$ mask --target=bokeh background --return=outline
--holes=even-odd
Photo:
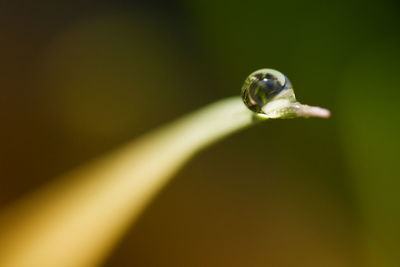
[[[333,114],[330,120],[307,119],[267,122],[230,137],[202,152],[186,165],[151,205],[110,256],[104,266],[377,266],[400,266],[400,226],[399,118],[400,6],[397,1],[367,1],[344,0],[320,2],[314,1],[216,1],[212,0],[172,1],[134,1],[118,0],[42,1],[2,0],[0,7],[0,208],[49,182],[55,177],[96,157],[107,153],[140,135],[198,108],[225,97],[239,94],[241,85],[248,74],[257,69],[267,67],[278,69],[289,77],[301,102],[330,108]]]

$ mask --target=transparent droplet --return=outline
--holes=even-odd
[[[284,94],[289,90],[293,94],[288,94],[288,96],[294,98],[294,95],[291,84],[287,77],[279,71],[271,69],[261,69],[254,72],[247,77],[242,88],[241,94],[244,102],[247,107],[251,110],[258,113],[263,113],[262,108],[268,103],[272,100]]]

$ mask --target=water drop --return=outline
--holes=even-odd
[[[276,70],[270,69],[260,69],[250,74],[246,79],[242,88],[241,94],[243,101],[248,108],[253,111],[259,113],[264,113],[262,109],[264,106],[273,100],[283,97],[291,101],[295,101],[295,98],[291,83],[285,75],[280,72]]]

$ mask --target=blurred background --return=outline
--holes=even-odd
[[[320,3],[316,1],[215,1],[211,0],[173,1],[80,0],[66,1],[20,1],[2,0],[0,7],[0,209],[47,183],[57,176],[110,151],[147,132],[216,100],[239,94],[243,81],[250,72],[263,67],[275,68],[287,75],[293,84],[299,102],[331,108],[333,116],[330,120],[304,119],[263,123],[226,139],[202,152],[187,164],[151,205],[110,256],[103,266],[400,266],[400,240],[399,101],[400,23],[398,2],[385,0],[365,2],[342,0]]]

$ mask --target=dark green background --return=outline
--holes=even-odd
[[[400,265],[400,226],[399,118],[400,6],[396,1],[211,1],[40,1],[36,3],[9,0],[0,3],[0,205],[4,206],[62,173],[109,151],[146,132],[213,101],[240,93],[241,84],[250,72],[265,67],[278,69],[289,77],[301,102],[331,108],[333,118],[267,122],[230,137],[196,156],[157,198],[109,259],[105,266],[361,266],[394,267]]]

